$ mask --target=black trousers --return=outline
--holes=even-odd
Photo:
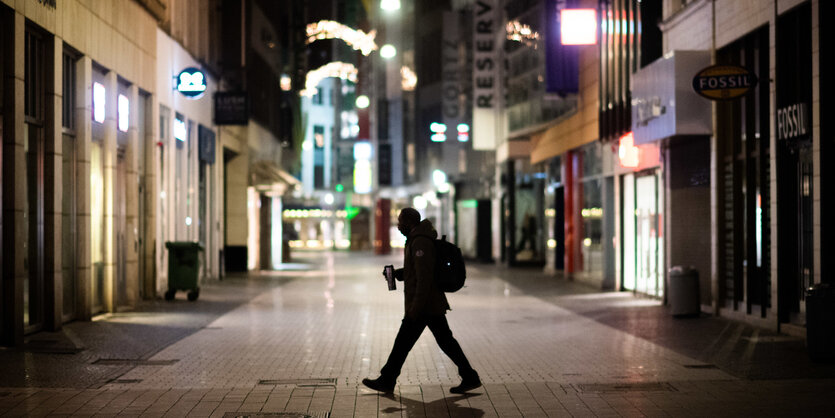
[[[394,381],[399,375],[409,352],[419,338],[425,328],[429,328],[441,349],[455,364],[458,368],[459,375],[463,378],[472,378],[477,376],[476,372],[471,366],[458,343],[453,336],[445,315],[422,317],[414,320],[407,318],[403,319],[388,360],[381,371],[381,376],[387,380]]]

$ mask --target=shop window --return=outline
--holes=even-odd
[[[45,114],[45,88],[47,72],[45,56],[46,52],[46,41],[44,35],[34,28],[27,27],[25,32],[24,59],[25,82],[24,87],[24,147],[25,162],[16,173],[26,181],[23,213],[25,226],[22,232],[23,237],[17,243],[28,250],[24,253],[23,310],[23,320],[26,332],[35,332],[43,326],[45,296],[44,277],[44,174]]]
[[[769,120],[769,36],[766,26],[718,51],[717,63],[739,65],[749,68],[759,77],[761,83],[748,94],[737,100],[717,102],[719,149],[722,167],[719,179],[722,202],[721,211],[720,255],[721,287],[726,306],[735,310],[744,310],[751,313],[755,310],[763,317],[771,303],[770,200],[770,171]]]
[[[62,256],[63,318],[65,322],[74,318],[76,307],[76,242],[77,238],[76,229],[76,147],[75,117],[76,83],[76,56],[66,50],[62,58],[62,123],[63,127],[62,142],[62,189],[63,193],[62,206]]]

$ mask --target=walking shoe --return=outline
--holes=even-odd
[[[482,384],[478,376],[474,376],[476,377],[462,379],[462,381],[460,385],[450,388],[450,393],[457,394],[463,394],[471,390],[478,388],[482,386]]]
[[[365,386],[374,390],[385,393],[393,393],[395,384],[387,380],[381,376],[376,379],[372,380],[373,379],[363,378],[362,382]]]

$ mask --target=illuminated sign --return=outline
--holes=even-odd
[[[186,141],[187,135],[187,130],[185,121],[176,117],[174,120],[173,134],[174,138],[180,141]]]
[[[207,88],[207,87],[204,73],[199,69],[194,67],[188,67],[178,74],[176,84],[177,82],[176,88],[179,92],[188,98],[195,99],[201,98]]]
[[[446,125],[441,123],[434,122],[430,124],[430,130],[432,134],[430,138],[432,142],[444,142],[446,139],[446,135],[445,133],[447,129]]]
[[[129,116],[130,110],[129,101],[127,97],[120,94],[118,97],[118,127],[119,131],[124,132],[128,132],[129,122]]]
[[[629,131],[629,133],[621,137],[619,141],[618,155],[619,157],[621,166],[624,167],[634,168],[639,166],[640,158],[639,148],[634,145],[634,140],[633,133]]]
[[[777,110],[777,129],[778,139],[788,139],[806,136],[809,131],[809,111],[806,103],[796,103]]]
[[[560,29],[561,43],[564,45],[594,45],[597,41],[597,30],[596,9],[562,9],[560,12]]]
[[[696,93],[706,98],[713,100],[731,100],[745,95],[755,87],[758,81],[756,76],[744,67],[733,65],[714,65],[703,69],[696,74],[692,81],[692,86]]]
[[[353,152],[355,161],[354,166],[354,192],[359,193],[367,193],[371,192],[373,184],[372,177],[372,168],[371,164],[372,152],[372,148],[370,142],[359,142],[354,144],[354,148]]]
[[[104,122],[105,118],[106,91],[104,86],[96,81],[93,85],[93,118],[95,122],[102,123]]]
[[[372,169],[370,161],[366,160],[359,160],[355,162],[354,169],[354,192],[359,194],[370,193],[372,189]]]
[[[465,124],[466,123],[462,123],[457,125],[458,137],[458,141],[461,142],[467,142],[469,139],[469,133],[470,129],[469,125]]]

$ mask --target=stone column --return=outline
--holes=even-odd
[[[61,329],[63,313],[62,241],[63,207],[63,177],[62,122],[63,86],[62,57],[63,43],[61,38],[53,37],[46,42],[45,64],[46,82],[44,160],[44,203],[45,207],[44,250],[46,255],[44,265],[44,293],[45,297],[44,316],[46,329],[54,331]]]
[[[139,270],[138,266],[139,230],[138,216],[139,212],[139,195],[138,152],[140,151],[138,126],[139,116],[138,106],[140,105],[137,85],[133,85],[127,90],[127,95],[130,105],[130,113],[128,133],[128,140],[125,152],[126,174],[125,185],[126,189],[125,238],[126,288],[127,303],[132,306],[136,304],[139,294]]]
[[[92,138],[92,60],[87,56],[83,56],[76,61],[76,96],[74,105],[75,109],[76,145],[76,220],[77,237],[76,258],[76,318],[80,320],[87,320],[91,319],[92,299],[92,286],[91,221],[91,160]]]
[[[24,200],[27,179],[14,174],[26,164],[24,150],[24,59],[25,19],[21,13],[14,11],[0,15],[0,30],[5,32],[3,39],[5,53],[14,59],[5,58],[0,65],[4,65],[4,88],[2,101],[4,105],[2,149],[2,195],[3,237],[2,290],[2,324],[0,324],[0,344],[7,346],[20,345],[23,341],[23,284],[25,279],[24,260],[27,249],[20,245],[18,237],[25,233],[27,227],[24,215]]]
[[[104,272],[104,309],[108,312],[114,312],[115,308],[116,291],[114,283],[116,272],[116,251],[115,208],[114,203],[117,163],[117,111],[118,85],[116,73],[111,71],[104,76],[103,83],[106,92],[103,148],[104,172]]]

